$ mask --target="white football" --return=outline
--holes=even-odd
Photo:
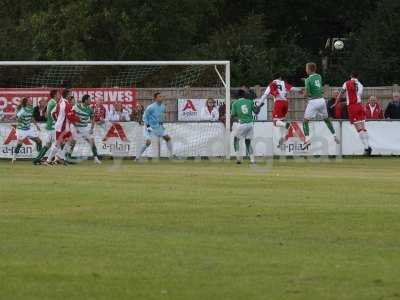
[[[344,42],[340,40],[336,40],[338,41],[335,41],[334,46],[335,49],[338,50],[342,50],[344,47]]]

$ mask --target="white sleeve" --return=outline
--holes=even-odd
[[[23,113],[24,109],[25,108],[21,108],[17,113],[16,115],[18,119],[19,118],[20,118]]]
[[[57,119],[57,121],[60,120],[64,121],[66,116],[65,115],[66,101],[64,100],[63,102],[62,100],[59,106],[59,109]]]
[[[338,93],[339,91],[339,96],[341,97],[344,93],[345,95],[345,93],[347,89],[346,84],[348,82],[346,82],[341,86],[343,87],[339,88]]]
[[[358,81],[358,88],[357,92],[359,97],[361,98],[363,93],[363,89],[364,89],[363,85]]]
[[[271,91],[270,88],[270,87],[269,85],[261,98],[260,103],[266,103],[267,98]]]
[[[296,87],[292,87],[290,91],[291,92],[299,92],[303,89],[302,88]]]

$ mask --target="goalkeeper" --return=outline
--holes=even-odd
[[[253,113],[257,115],[260,112],[261,106],[257,106],[251,98],[251,95],[242,88],[238,93],[238,98],[232,105],[231,116],[237,120],[239,124],[233,132],[234,136],[234,149],[236,154],[236,158],[237,164],[242,164],[242,158],[240,154],[240,140],[244,138],[245,142],[246,150],[246,155],[250,157],[251,164],[255,164],[255,158],[253,149],[251,143],[253,138],[254,132],[254,122]]]
[[[153,100],[154,102],[148,106],[145,110],[143,115],[145,144],[142,147],[135,161],[139,161],[144,153],[151,144],[151,140],[154,138],[162,138],[165,140],[169,153],[169,157],[173,159],[173,147],[171,137],[167,134],[163,125],[164,116],[166,111],[162,96],[159,92],[154,94]]]

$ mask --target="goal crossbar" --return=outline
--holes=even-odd
[[[114,66],[145,65],[155,66],[158,65],[168,66],[179,65],[229,65],[231,61],[0,61],[0,66],[56,66],[70,65],[91,66]]]

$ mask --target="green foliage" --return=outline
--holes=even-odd
[[[349,58],[346,65],[356,66],[358,70],[368,84],[375,84],[380,85],[382,84],[393,83],[400,80],[400,48],[400,2],[396,0],[384,0],[378,7],[377,11],[374,14],[373,18],[365,21],[364,25],[357,33],[352,36],[353,43],[354,45]]]
[[[135,1],[65,0],[21,1],[3,0],[0,4],[0,59],[5,60],[166,60],[189,59],[228,59],[232,61],[232,78],[234,84],[245,81],[251,84],[264,83],[272,78],[272,74],[279,71],[285,74],[295,83],[300,83],[299,78],[303,77],[304,63],[309,60],[321,62],[320,52],[328,38],[349,36],[351,46],[343,57],[337,58],[336,68],[328,69],[327,78],[331,84],[339,83],[350,69],[359,69],[365,81],[371,84],[390,84],[400,79],[400,73],[398,50],[400,21],[399,2],[395,0],[349,0],[326,1],[296,0],[268,1],[254,0],[245,1],[233,0],[173,0]]]

